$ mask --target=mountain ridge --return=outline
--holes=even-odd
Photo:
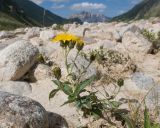
[[[0,0],[0,21],[2,24],[0,27],[7,21],[8,25],[12,24],[17,23],[17,26],[23,26],[27,25],[32,26],[50,26],[55,23],[58,24],[63,24],[67,22],[69,22],[69,20],[61,17],[37,5],[31,1],[29,0]],[[14,23],[8,20],[12,18]],[[3,18],[4,16],[5,18],[5,19]]]
[[[79,19],[83,22],[87,22],[91,23],[96,22],[104,22],[108,20],[109,20],[109,18],[102,14],[98,13],[93,13],[85,11],[82,11],[82,12],[75,14],[71,15],[70,18],[70,19],[77,18]]]
[[[134,6],[132,9],[125,13],[120,15],[113,18],[112,20],[123,20],[121,21],[128,20],[132,20],[143,19],[147,19],[151,17],[160,17],[160,0],[143,0],[143,1]]]

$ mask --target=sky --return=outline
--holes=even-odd
[[[129,10],[130,9],[142,0],[30,0],[37,4],[54,13],[60,16],[67,18],[71,15],[77,13],[81,12],[82,11],[87,11],[95,13],[101,13],[109,17],[113,17],[123,13]]]

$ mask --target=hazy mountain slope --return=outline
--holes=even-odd
[[[13,28],[20,26],[28,25],[33,26],[49,26],[53,24],[53,23],[62,24],[66,22],[70,22],[66,19],[61,17],[54,14],[47,10],[45,12],[45,16],[43,21],[44,8],[43,10],[43,8],[28,0],[0,0],[0,25],[2,29],[4,25],[2,24],[7,24],[9,27],[13,25],[12,29]]]
[[[138,4],[129,11],[128,12],[121,15],[113,18],[113,20],[125,20],[140,19],[154,17],[160,17],[160,0],[144,0]]]
[[[8,29],[14,29],[18,27],[22,27],[25,26],[25,25],[15,19],[8,15],[2,12],[0,12],[0,30],[8,30],[6,29],[10,30]]]
[[[6,1],[11,1],[10,3],[14,4],[15,5],[20,9],[23,9],[24,12],[26,17],[34,23],[40,25],[44,24],[43,23],[43,18],[44,10],[43,8],[28,0],[8,0]],[[49,11],[46,10],[45,15],[44,25],[47,26],[52,25],[54,23],[62,23],[66,21],[66,19],[62,18],[61,17],[54,14]]]

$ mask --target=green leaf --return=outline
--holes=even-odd
[[[76,100],[72,99],[74,100],[68,100],[61,105],[62,106],[66,105],[67,104],[72,103]]]
[[[54,84],[58,86],[60,89],[61,85],[61,82],[58,80],[53,80]]]
[[[151,128],[151,126],[149,114],[146,106],[145,105],[144,116],[144,128]]]
[[[110,104],[112,108],[117,108],[123,103],[116,101],[110,101],[109,104]]]
[[[160,124],[155,124],[151,127],[154,128],[160,128]]]
[[[76,99],[76,107],[79,108],[83,108],[92,109],[92,105],[90,99],[89,100],[87,96],[86,98],[84,97],[83,97],[79,99]]]
[[[72,95],[73,94],[73,90],[72,89],[69,85],[70,84],[62,84],[62,89],[64,93],[68,95]]]
[[[134,125],[133,121],[127,116],[125,115],[121,115],[122,117],[125,121],[128,127],[129,128],[135,128]]]
[[[71,95],[69,95],[68,98],[69,99],[60,106],[63,106],[67,104],[75,102],[76,98]]]
[[[73,94],[73,91],[71,87],[69,85],[71,84],[69,82],[65,82],[63,83],[57,80],[53,80],[53,82],[57,85],[59,89],[63,91],[66,95],[70,95]]]
[[[74,93],[74,95],[75,97],[81,93],[85,88],[93,82],[96,78],[95,76],[91,76],[90,78],[85,80],[76,86]]]
[[[103,117],[102,111],[99,109],[93,109],[92,112],[93,116],[97,119],[101,118],[102,117]]]
[[[49,95],[49,100],[54,97],[59,90],[60,89],[55,89],[51,91]]]

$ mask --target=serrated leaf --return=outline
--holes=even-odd
[[[74,92],[74,96],[77,96],[78,95],[89,85],[96,79],[95,76],[91,76],[90,78],[85,80],[78,85],[77,84],[76,88]]]
[[[55,89],[51,91],[49,95],[49,100],[54,97],[59,90],[60,89]]]

